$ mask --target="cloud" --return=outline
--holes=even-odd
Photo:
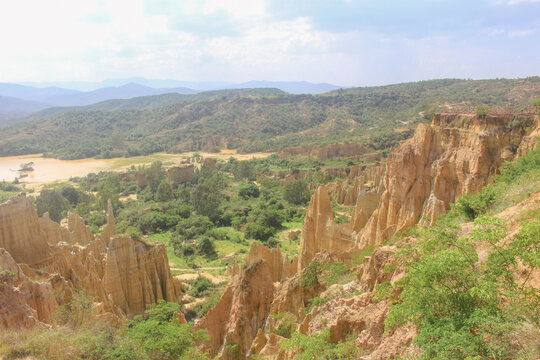
[[[506,0],[508,1],[504,1],[509,5],[511,6],[515,5],[524,4],[530,3],[528,4],[536,3],[540,3],[540,0]]]
[[[387,2],[359,0],[332,2],[320,0],[298,0],[293,2],[280,0],[88,0],[81,2],[59,0],[18,0],[0,5],[0,33],[10,35],[0,37],[0,47],[8,56],[0,57],[0,81],[93,80],[136,76],[190,80],[218,80],[239,82],[249,80],[304,80],[351,85],[378,84],[436,77],[497,77],[536,73],[540,50],[524,43],[538,38],[538,17],[526,6],[503,6],[476,1],[467,9],[470,16],[464,17],[462,2],[436,0],[425,2],[413,0],[409,3],[391,0]],[[512,54],[520,54],[521,59],[514,58]]]
[[[528,30],[517,30],[509,31],[508,33],[508,37],[512,38],[519,37],[523,37],[528,36],[528,35],[533,33],[535,31],[531,29],[526,29]]]

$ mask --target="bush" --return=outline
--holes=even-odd
[[[481,105],[476,107],[476,115],[479,117],[486,117],[490,110],[490,107],[486,105]]]
[[[249,222],[245,227],[244,231],[247,237],[253,239],[258,240],[262,242],[266,242],[274,235],[275,231],[273,228],[254,222]]]
[[[203,276],[198,276],[194,281],[191,288],[189,292],[190,295],[196,297],[202,297],[208,295],[210,288],[211,290],[214,286],[211,281],[207,278]]]
[[[520,262],[531,271],[538,266],[538,239],[540,235],[540,222],[524,223],[521,232],[507,245],[500,241],[506,237],[506,231],[500,219],[480,216],[475,222],[475,228],[470,237],[460,238],[457,234],[458,230],[439,221],[434,228],[426,231],[417,242],[418,246],[415,250],[403,250],[400,257],[406,261],[407,275],[397,283],[404,290],[400,293],[398,303],[391,308],[385,324],[388,331],[397,325],[412,321],[420,331],[414,341],[422,350],[420,359],[506,358],[513,358],[520,351],[527,351],[532,344],[522,343],[504,343],[499,340],[501,334],[511,335],[528,321],[532,321],[538,326],[539,321],[537,311],[540,305],[538,291],[518,284],[515,275]],[[479,266],[476,249],[479,243],[487,244],[488,257],[485,265]]]
[[[174,199],[172,187],[166,179],[162,179],[157,189],[155,196],[155,200],[158,202],[165,202]]]
[[[310,193],[307,182],[304,180],[291,180],[285,184],[283,192],[285,200],[292,204],[297,205],[305,205],[309,201],[310,197]]]
[[[293,350],[295,354],[295,359],[300,360],[324,360],[328,359],[339,360],[353,360],[357,358],[359,352],[354,343],[354,338],[350,337],[346,341],[338,343],[330,343],[330,331],[327,327],[321,333],[308,336],[298,332],[293,332],[291,339],[280,343],[280,347],[286,350]]]
[[[260,194],[260,193],[259,189],[257,185],[253,183],[248,183],[246,184],[242,184],[240,187],[239,192],[239,196],[244,199],[253,198],[258,198]]]
[[[306,288],[315,286],[319,284],[318,277],[322,274],[323,270],[323,264],[316,260],[314,260],[305,268],[300,277],[300,285]]]
[[[273,328],[272,332],[278,335],[287,339],[291,338],[295,324],[296,319],[294,315],[288,312],[283,312],[285,313],[272,314],[272,318],[277,321],[279,325]]]
[[[211,238],[205,235],[204,235],[197,240],[197,252],[202,255],[205,256],[211,256],[216,255],[215,247],[214,243]]]
[[[164,360],[201,358],[196,349],[195,342],[208,338],[201,330],[194,332],[192,324],[180,324],[173,314],[180,311],[180,305],[176,303],[167,303],[160,299],[157,304],[146,311],[144,316],[137,316],[129,322],[129,326],[125,331],[124,336],[116,339],[116,344],[105,352],[103,359],[154,359]]]
[[[494,186],[489,185],[484,188],[482,192],[477,194],[471,195],[467,195],[458,199],[456,206],[457,210],[466,216],[468,219],[473,220],[480,215],[485,213],[488,209],[495,201],[497,197],[496,190]]]

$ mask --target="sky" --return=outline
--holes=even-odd
[[[241,82],[253,80],[326,82],[342,86],[368,86],[438,78],[510,78],[540,75],[540,0],[417,0],[112,0],[0,0],[0,82],[79,81],[98,81],[109,78],[139,77],[193,81],[214,81]]]

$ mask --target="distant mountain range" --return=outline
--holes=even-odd
[[[198,82],[174,80],[167,79],[163,80],[134,77],[133,78],[115,79],[109,79],[98,82],[84,82],[80,81],[74,82],[32,82],[20,83],[22,85],[40,88],[53,87],[57,87],[85,92],[92,91],[108,87],[121,87],[128,84],[139,84],[150,88],[157,89],[189,88],[194,92],[229,89],[252,88],[276,88],[294,94],[318,94],[323,93],[341,88],[342,87],[326,83],[312,83],[304,81],[284,81],[280,82],[272,81],[252,81],[241,83],[215,82]]]
[[[234,148],[241,152],[276,151],[290,147],[307,146],[348,142],[362,143],[374,151],[390,148],[411,134],[418,123],[430,121],[435,112],[469,112],[479,105],[487,105],[493,109],[523,109],[532,100],[540,97],[540,76],[522,79],[468,80],[444,79],[382,86],[344,89],[317,95],[293,95],[278,89],[233,89],[203,92],[185,95],[172,93],[121,100],[109,100],[85,106],[48,108],[26,117],[16,125],[1,127],[0,132],[0,156],[44,153],[48,156],[65,159],[97,157],[104,158],[150,154],[155,152],[216,151],[225,148]]]
[[[127,79],[110,79],[99,82],[69,82],[25,83],[20,84],[10,83],[0,83],[0,125],[15,122],[17,117],[25,116],[50,107],[62,107],[85,106],[109,100],[128,99],[165,94],[177,94],[188,95],[211,90],[268,88],[276,88],[291,94],[319,94],[339,89],[339,86],[325,83],[316,84],[303,81],[294,82],[253,81],[237,84],[221,82],[194,82],[171,80],[156,80],[140,78],[129,78]]]

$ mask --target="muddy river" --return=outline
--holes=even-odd
[[[187,158],[193,156],[193,153],[173,154],[168,154],[161,153],[145,156],[126,158],[100,159],[62,160],[41,157],[41,154],[6,157],[0,157],[0,181],[12,181],[19,176],[18,168],[20,170],[22,164],[33,162],[33,171],[26,172],[27,176],[20,179],[20,181],[30,184],[43,184],[58,181],[67,180],[71,177],[84,176],[89,173],[103,171],[121,171],[133,165],[140,165],[149,164],[154,161],[161,161],[167,166],[178,164]],[[247,160],[253,158],[263,158],[269,156],[269,153],[237,154],[228,150],[221,153],[212,154],[198,152],[202,157],[206,157],[225,160],[232,156],[240,160]]]

